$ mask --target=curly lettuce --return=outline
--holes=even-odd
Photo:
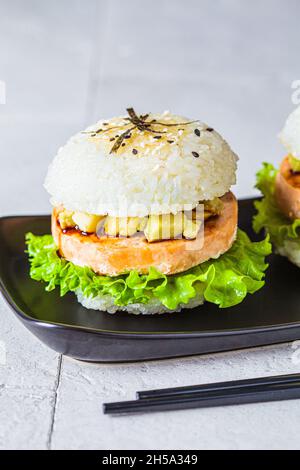
[[[275,180],[277,171],[272,164],[264,163],[262,169],[257,174],[256,188],[260,190],[264,197],[260,200],[255,202],[255,207],[258,213],[254,216],[253,223],[253,227],[256,233],[259,233],[263,228],[270,236],[270,240],[278,247],[283,246],[286,240],[299,240],[299,249],[300,247],[300,219],[291,220],[281,213],[278,207],[274,196],[275,188]]]
[[[47,283],[46,290],[51,291],[59,286],[61,297],[68,292],[81,291],[85,297],[95,297],[101,295],[109,295],[113,297],[116,305],[125,306],[134,303],[146,303],[153,297],[157,298],[166,307],[171,310],[176,309],[179,304],[186,304],[198,294],[203,295],[206,300],[215,304],[222,308],[230,307],[239,304],[249,293],[253,294],[264,286],[264,273],[268,266],[264,258],[271,253],[271,247],[268,236],[265,240],[252,243],[244,231],[238,230],[237,238],[230,250],[217,259],[212,259],[183,273],[167,276],[159,272],[154,267],[150,267],[148,274],[142,275],[135,271],[115,277],[104,276],[95,274],[90,268],[77,266],[57,255],[57,248],[51,235],[37,236],[29,232],[26,236],[27,251],[30,262],[30,277],[37,281],[43,281]]]

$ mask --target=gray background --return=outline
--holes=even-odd
[[[299,0],[126,0],[55,0],[0,0],[0,77],[7,85],[7,103],[0,106],[0,146],[1,150],[0,215],[50,212],[48,198],[42,187],[47,166],[59,147],[72,134],[97,119],[123,113],[126,106],[132,105],[141,112],[170,110],[177,113],[202,119],[221,132],[240,156],[238,184],[234,190],[239,197],[253,194],[254,175],[263,159],[279,163],[285,152],[276,138],[287,115],[293,108],[291,83],[299,78],[300,4]],[[89,365],[62,358],[42,345],[18,324],[2,300],[0,306],[0,343],[6,347],[6,364],[0,365],[0,448],[299,448],[300,412],[298,401],[192,411],[117,419],[101,416],[101,401],[132,398],[135,390],[140,389],[298,371],[298,361],[293,361],[291,345],[168,361],[125,365]]]

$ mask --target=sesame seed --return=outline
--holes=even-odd
[[[138,154],[138,150],[137,149],[133,149],[132,152],[134,155]]]
[[[123,148],[126,144],[124,143],[122,143]]]
[[[125,138],[128,139],[131,137],[131,134],[127,135],[126,134]]]
[[[196,136],[200,137],[200,133],[201,134],[199,129],[195,129],[194,132],[196,135]]]
[[[114,141],[115,139],[115,137],[112,137],[111,139],[110,137],[110,141]]]
[[[212,132],[215,130],[212,128],[207,128],[206,131],[208,132]]]
[[[171,144],[175,142],[172,140],[167,140],[167,142]]]
[[[199,153],[198,153],[194,151],[192,151],[192,155],[196,158],[199,158]]]
[[[154,136],[154,139],[161,139],[161,136]]]

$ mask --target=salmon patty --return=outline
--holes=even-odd
[[[300,218],[300,173],[293,171],[291,166],[289,157],[287,156],[283,161],[277,174],[275,182],[275,196],[278,206],[283,213],[292,220]]]

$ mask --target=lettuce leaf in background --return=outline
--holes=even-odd
[[[272,252],[268,237],[260,242],[252,242],[244,232],[238,229],[237,238],[230,250],[216,260],[212,259],[183,273],[167,276],[157,271],[154,267],[150,267],[148,275],[140,275],[135,271],[115,277],[97,275],[89,267],[80,267],[59,257],[57,253],[57,248],[51,235],[36,236],[31,233],[26,234],[27,251],[30,262],[30,275],[32,279],[47,282],[46,290],[50,291],[59,286],[61,297],[68,292],[81,291],[85,297],[104,295],[113,296],[116,305],[123,306],[134,303],[147,303],[151,297],[158,298],[164,306],[171,310],[176,309],[179,304],[187,304],[197,293],[203,294],[205,299],[224,308],[236,305],[242,301],[248,293],[254,293],[264,285],[264,273],[268,266],[264,258]]]
[[[270,236],[271,242],[278,246],[283,246],[285,239],[299,239],[299,247],[300,245],[300,218],[293,221],[289,219],[283,214],[280,211],[276,204],[276,201],[274,196],[275,186],[275,180],[277,172],[273,165],[264,162],[262,169],[257,174],[256,186],[262,193],[264,197],[262,200],[254,202],[258,213],[254,216],[253,223],[253,228],[257,233],[264,229]]]

